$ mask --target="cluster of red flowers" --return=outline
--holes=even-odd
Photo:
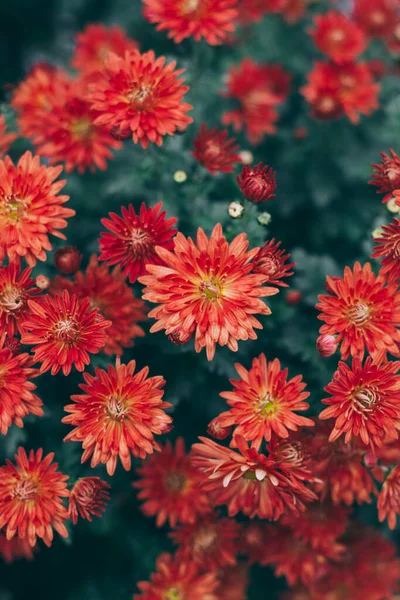
[[[79,35],[71,64],[79,74],[74,78],[61,69],[39,63],[16,89],[12,99],[21,133],[32,140],[37,154],[25,153],[15,165],[8,155],[0,161],[0,261],[0,364],[0,432],[4,436],[12,424],[22,427],[26,415],[44,415],[33,379],[44,373],[69,375],[73,368],[83,373],[82,393],[72,395],[62,422],[72,427],[64,440],[82,444],[82,463],[104,467],[111,478],[120,464],[128,472],[134,459],[141,459],[133,485],[145,516],[155,517],[157,526],[169,525],[177,553],[161,555],[150,581],[140,582],[136,600],[241,600],[245,595],[249,565],[269,565],[293,587],[289,599],[390,598],[400,583],[400,563],[390,542],[377,533],[349,522],[350,505],[377,501],[379,519],[394,529],[400,509],[400,361],[388,357],[400,357],[400,219],[383,228],[372,256],[383,263],[377,276],[369,263],[345,268],[343,277],[327,277],[326,291],[317,304],[322,325],[316,347],[323,358],[333,356],[338,349],[342,359],[327,388],[320,419],[307,417],[309,393],[301,375],[292,376],[277,358],[259,354],[248,369],[236,363],[237,379],[230,379],[231,389],[220,394],[228,406],[209,423],[208,434],[186,451],[183,438],[160,445],[157,436],[169,433],[173,420],[166,412],[173,405],[163,400],[165,379],[120,357],[144,331],[138,323],[154,318],[150,333],[163,331],[174,344],[186,344],[193,338],[195,352],[204,351],[211,362],[219,345],[236,352],[239,341],[253,340],[271,310],[264,299],[278,293],[293,273],[289,255],[274,238],[253,249],[245,233],[230,237],[219,222],[209,236],[199,227],[195,240],[176,230],[177,218],[168,217],[161,204],[123,207],[102,220],[99,255],[93,254],[85,269],[79,270],[83,256],[70,245],[57,251],[54,264],[62,275],[32,277],[32,268],[52,250],[49,234],[65,239],[61,231],[76,211],[65,207],[70,197],[60,194],[66,182],[58,179],[64,167],[40,164],[40,156],[65,165],[65,170],[106,169],[106,162],[128,137],[145,149],[152,143],[161,145],[165,136],[183,132],[192,121],[181,69],[150,51],[143,53],[118,27],[89,26]],[[31,558],[39,537],[50,547],[54,531],[67,537],[66,523],[101,516],[109,500],[109,483],[95,476],[80,478],[67,487],[68,476],[60,472],[52,454],[19,448],[15,460],[0,467],[0,554],[8,561],[21,556]],[[345,114],[354,122],[377,107],[378,87],[367,62],[356,62],[371,36],[388,36],[398,12],[389,4],[357,0],[352,19],[335,11],[316,17],[311,37],[330,61],[317,63],[303,92],[317,118],[333,118]],[[144,16],[178,43],[190,36],[216,45],[228,40],[237,21],[256,20],[266,13],[281,12],[291,21],[308,5],[305,0],[251,0],[245,16],[243,0],[143,0]],[[252,144],[275,132],[279,106],[288,98],[291,76],[278,64],[258,64],[247,58],[229,71],[223,96],[236,102],[233,109],[223,115],[222,122],[244,132]],[[227,130],[202,124],[194,142],[193,157],[212,174],[233,172],[237,164],[245,164],[236,180],[245,200],[258,205],[274,198],[277,187],[275,173],[270,166],[243,160]],[[372,182],[387,199],[400,197],[400,159],[393,150],[375,168]],[[114,363],[87,373],[93,354],[118,355]],[[5,153],[16,136],[0,122],[0,152]],[[141,298],[135,296],[130,284],[141,283]],[[155,305],[148,314],[144,300]]]

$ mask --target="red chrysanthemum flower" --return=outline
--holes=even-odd
[[[235,444],[240,452],[226,448],[207,438],[200,438],[202,443],[192,445],[193,464],[209,478],[203,482],[203,490],[208,493],[213,505],[227,505],[229,517],[241,512],[251,518],[258,517],[264,519],[277,520],[287,510],[297,512],[305,508],[304,502],[309,502],[317,498],[304,482],[314,480],[309,471],[304,467],[302,458],[289,443],[276,446],[269,456],[259,454],[255,448],[248,448],[247,443],[242,437],[236,435]]]
[[[184,524],[177,527],[170,535],[175,544],[179,545],[177,556],[184,560],[192,560],[203,570],[209,572],[228,565],[234,565],[237,561],[237,555],[239,551],[239,540],[240,526],[234,519],[226,518],[220,518],[214,514],[200,517],[194,524]]]
[[[33,157],[30,152],[26,152],[20,159],[16,166],[7,155],[4,161],[0,160],[0,263],[7,255],[11,262],[16,262],[23,256],[30,266],[34,266],[37,260],[45,261],[46,257],[46,252],[52,249],[48,235],[51,234],[62,239],[66,237],[58,231],[68,226],[66,219],[75,215],[75,211],[63,206],[68,200],[68,196],[58,194],[65,184],[65,180],[54,182],[62,171],[62,167],[47,167],[39,163],[39,157]]]
[[[79,271],[75,276],[73,281],[59,276],[55,278],[52,287],[52,291],[60,294],[66,288],[70,294],[75,294],[80,299],[88,298],[92,306],[97,308],[102,316],[112,323],[107,332],[107,339],[103,351],[107,355],[117,354],[121,355],[124,348],[132,347],[134,338],[145,335],[143,330],[137,323],[146,319],[145,305],[141,299],[135,298],[133,291],[127,284],[124,276],[119,267],[110,272],[105,264],[99,266],[97,256],[93,255],[85,272]]]
[[[267,201],[275,197],[275,192],[277,187],[275,171],[271,167],[265,166],[261,163],[260,163],[254,167],[247,165],[243,167],[241,175],[237,177],[237,182],[242,192],[246,199],[257,204]]]
[[[191,464],[191,454],[186,454],[183,438],[178,438],[174,448],[169,441],[161,450],[160,454],[155,454],[148,458],[138,470],[139,480],[134,483],[133,487],[139,489],[138,498],[144,501],[141,508],[145,516],[156,516],[157,526],[163,526],[167,521],[173,528],[178,523],[192,524],[196,522],[197,517],[210,513],[211,509],[207,495],[202,492],[200,485],[204,479],[203,475]]]
[[[61,421],[75,427],[63,440],[81,442],[84,449],[82,463],[91,458],[91,468],[100,463],[106,464],[108,474],[113,476],[119,458],[124,469],[128,471],[131,467],[131,454],[142,458],[160,448],[153,435],[165,433],[173,419],[163,411],[172,405],[162,401],[165,380],[160,376],[148,377],[148,366],[135,374],[136,362],[131,360],[127,365],[121,364],[118,356],[115,368],[110,365],[107,370],[96,368],[94,376],[84,372],[85,383],[79,386],[84,394],[72,395],[73,404],[65,406],[65,411],[71,413]]]
[[[353,17],[357,24],[371,37],[387,37],[390,35],[393,25],[397,20],[398,12],[398,4],[397,0],[355,0],[353,12]]]
[[[106,160],[113,157],[112,151],[121,148],[122,144],[113,137],[104,127],[95,124],[98,113],[92,110],[89,102],[83,99],[86,89],[84,81],[77,81],[72,84],[66,94],[64,105],[55,108],[47,117],[43,123],[42,131],[35,134],[33,140],[39,155],[50,158],[50,164],[64,163],[67,174],[75,169],[81,174],[87,169],[94,172],[96,168],[104,171],[107,165]]]
[[[332,565],[336,562],[340,562],[345,549],[345,545],[334,542],[322,548],[316,548],[306,541],[298,537],[294,538],[292,529],[285,527],[279,526],[271,530],[269,538],[265,547],[265,554],[261,565],[274,565],[276,577],[284,575],[287,581],[290,586],[300,583],[310,587],[314,585],[330,571]]]
[[[176,62],[165,65],[165,57],[156,58],[153,51],[141,54],[137,50],[125,54],[124,59],[112,53],[105,61],[105,66],[90,89],[89,97],[92,103],[92,109],[100,114],[93,122],[99,126],[106,126],[108,130],[119,131],[123,136],[131,132],[134,143],[140,143],[146,149],[150,141],[161,146],[164,135],[172,135],[177,131],[184,131],[193,120],[185,114],[193,107],[182,100],[189,88],[183,85],[183,79],[179,79],[184,70],[175,70]]]
[[[322,15],[317,15],[314,19],[315,28],[309,32],[312,37],[317,48],[335,62],[339,63],[350,62],[357,58],[367,47],[367,40],[364,31],[357,24],[352,21],[345,15],[335,10],[332,10]]]
[[[21,82],[15,90],[11,101],[11,105],[17,112],[17,122],[22,135],[29,138],[38,135],[42,135],[47,119],[56,108],[62,107],[65,103],[72,81],[67,71],[47,64],[39,64],[33,68],[27,76],[25,80]]]
[[[364,457],[368,449],[356,438],[345,444],[343,438],[331,443],[329,442],[330,428],[325,424],[318,422],[310,442],[309,452],[310,456],[310,470],[320,480],[316,487],[322,500],[330,499],[334,505],[345,504],[350,507],[354,502],[361,504],[371,502],[371,496],[376,495],[377,491],[371,473],[364,463]]]
[[[171,249],[173,245],[172,237],[177,233],[173,227],[178,220],[174,217],[166,219],[166,211],[161,211],[163,203],[159,202],[153,207],[147,208],[143,202],[138,215],[131,204],[128,208],[122,207],[122,217],[114,213],[109,214],[110,219],[102,219],[101,222],[111,233],[106,232],[101,234],[100,243],[100,260],[106,260],[109,265],[120,265],[125,276],[129,276],[129,280],[132,284],[139,276],[145,273],[147,264],[163,265],[163,261],[159,256],[156,247]]]
[[[17,331],[21,332],[23,322],[29,313],[28,300],[40,293],[40,289],[35,286],[33,278],[30,277],[32,270],[28,268],[21,272],[19,263],[13,263],[0,268],[0,324],[1,330],[7,332],[8,337],[14,336]]]
[[[172,38],[176,44],[189,37],[193,37],[197,42],[204,38],[210,45],[217,45],[226,41],[230,33],[235,30],[235,21],[238,15],[237,6],[239,0],[143,0],[144,7],[143,12],[145,18],[150,22],[157,25],[157,31],[168,31],[168,38]]]
[[[294,537],[298,538],[311,545],[312,548],[324,551],[325,548],[329,548],[337,542],[345,532],[348,526],[350,518],[350,509],[343,506],[334,506],[329,503],[325,503],[315,502],[308,506],[307,510],[297,515],[289,515],[285,516],[284,523],[292,529]]]
[[[394,599],[399,587],[400,575],[400,561],[396,555],[396,547],[394,543],[387,539],[379,532],[358,526],[356,530],[349,533],[344,539],[346,549],[339,564],[333,565],[327,574],[313,589],[313,600],[371,600]]]
[[[329,406],[320,413],[320,419],[335,419],[335,424],[328,441],[334,441],[345,433],[345,444],[354,436],[359,436],[364,444],[369,445],[373,448],[382,445],[386,434],[395,432],[400,429],[400,375],[396,375],[400,369],[400,361],[379,364],[373,364],[371,357],[367,357],[364,366],[358,358],[354,358],[351,367],[341,361],[332,381],[324,390],[333,396],[321,401]]]
[[[285,251],[281,246],[281,242],[272,238],[271,240],[265,242],[260,248],[253,262],[253,272],[262,274],[268,276],[268,284],[275,285],[282,287],[288,287],[288,284],[281,280],[293,275],[292,267],[294,267],[296,263],[286,263],[290,258],[290,254]]]
[[[38,537],[43,539],[46,545],[51,546],[54,528],[62,537],[67,537],[68,533],[64,523],[68,516],[67,511],[62,502],[62,498],[69,496],[66,484],[68,477],[57,471],[58,463],[53,463],[54,453],[50,453],[44,459],[42,448],[35,453],[32,449],[28,456],[21,446],[15,456],[16,465],[7,459],[5,466],[0,467],[0,529],[5,528],[7,540],[12,539],[17,534],[19,538],[28,540],[30,545],[34,546]]]
[[[2,534],[0,534],[0,555],[4,561],[8,564],[12,563],[16,560],[21,559],[32,560],[34,557],[34,551],[35,549],[31,547],[27,538],[20,539],[19,537],[13,537],[10,541]]]
[[[149,313],[149,317],[155,318],[158,322],[149,330],[153,332],[165,329],[167,335],[179,331],[179,338],[186,341],[195,333],[195,351],[200,352],[205,346],[208,360],[213,360],[217,343],[234,351],[238,349],[238,340],[256,339],[254,328],[262,328],[261,324],[253,315],[258,314],[269,315],[271,311],[260,298],[278,293],[277,288],[262,286],[268,279],[265,275],[252,273],[252,260],[258,251],[258,247],[247,252],[249,242],[245,233],[239,234],[229,245],[223,234],[221,225],[217,223],[209,239],[200,227],[198,231],[196,243],[179,232],[174,240],[174,253],[170,252],[164,248],[157,248],[157,254],[166,266],[146,265],[149,275],[142,277],[139,281],[147,286],[143,293],[143,298],[159,305]]]
[[[216,593],[218,583],[215,573],[202,573],[199,568],[194,562],[186,561],[180,561],[175,557],[166,553],[159,556],[157,560],[157,571],[152,574],[149,582],[142,581],[137,584],[141,593],[133,595],[133,600],[177,600],[181,599],[200,600],[220,600]]]
[[[362,359],[366,350],[371,356],[384,358],[387,352],[399,356],[398,344],[400,340],[398,327],[400,323],[400,295],[395,284],[386,285],[385,280],[382,276],[377,276],[372,272],[370,263],[366,263],[363,267],[357,262],[352,270],[346,266],[343,278],[336,278],[326,277],[331,293],[327,295],[322,295],[318,297],[320,303],[315,306],[322,313],[317,317],[326,323],[320,329],[321,334],[336,335],[342,358],[347,359],[350,355]]]
[[[302,426],[313,426],[314,422],[310,419],[296,414],[297,411],[306,411],[310,405],[304,401],[310,394],[304,391],[306,386],[300,375],[288,380],[288,369],[281,370],[281,366],[278,359],[267,362],[265,354],[261,354],[258,358],[253,359],[252,366],[249,371],[236,362],[235,367],[241,379],[229,379],[234,389],[232,392],[223,392],[219,395],[226,400],[231,409],[219,415],[219,422],[224,427],[236,426],[234,434],[242,436],[245,440],[250,441],[254,447],[259,448],[264,440],[269,442],[273,434],[285,438],[289,436],[289,430],[295,431]]]
[[[234,130],[239,131],[245,128],[247,137],[251,143],[256,144],[263,140],[264,134],[273,134],[276,130],[275,122],[279,119],[276,107],[284,102],[289,94],[290,82],[291,78],[280,65],[258,64],[249,59],[244,59],[237,67],[233,67],[228,74],[227,91],[222,94],[226,97],[231,98],[240,106],[232,111],[224,113],[222,122],[226,125],[233,124]]]
[[[101,517],[106,508],[108,502],[110,498],[109,493],[110,485],[98,477],[83,477],[78,480],[73,487],[70,493],[69,500],[68,514],[74,525],[78,522],[79,515],[83,519],[92,521],[92,516]]]
[[[90,74],[103,68],[106,60],[111,52],[120,57],[124,56],[126,51],[132,51],[138,48],[138,44],[127,37],[123,29],[118,26],[113,26],[107,27],[102,24],[89,24],[84,30],[76,35],[76,40],[77,44],[71,60],[71,65],[78,70],[86,74]]]
[[[311,106],[313,116],[318,119],[325,120],[336,119],[346,114],[352,123],[358,123],[360,119],[359,113],[365,115],[369,115],[379,107],[378,96],[380,86],[375,80],[367,62],[338,64],[321,62],[316,62],[313,69],[308,75],[308,84],[301,88],[301,92]]]
[[[249,584],[248,567],[246,563],[242,562],[233,566],[229,566],[224,568],[218,572],[218,579],[219,583],[218,588],[218,600],[248,600],[247,589]]]
[[[240,156],[237,154],[238,146],[235,138],[228,138],[229,134],[227,130],[218,130],[218,128],[208,129],[204,123],[193,143],[194,151],[192,154],[200,164],[202,164],[211,174],[215,174],[219,172],[230,173],[234,171],[236,165],[241,162]]]
[[[377,187],[378,187],[377,193],[381,194],[385,194],[383,201],[384,203],[389,201],[396,192],[400,193],[400,158],[394,150],[390,149],[390,156],[382,152],[381,155],[382,159],[380,164],[372,164],[374,171],[372,175],[372,180],[368,183]]]
[[[34,345],[33,351],[36,361],[41,363],[40,372],[51,370],[52,375],[57,374],[61,369],[64,375],[70,374],[73,364],[78,371],[83,371],[86,365],[90,363],[89,353],[97,354],[105,344],[107,337],[106,330],[110,327],[111,323],[103,318],[96,308],[91,307],[89,299],[85,298],[81,303],[75,295],[71,296],[66,289],[61,296],[52,297],[47,295],[40,302],[28,301],[30,313],[24,322],[23,327],[22,343]]]
[[[37,387],[29,380],[39,375],[39,370],[31,367],[31,358],[27,353],[19,354],[15,354],[5,346],[5,333],[0,339],[0,431],[3,435],[7,434],[8,429],[13,423],[19,427],[23,427],[23,418],[29,414],[40,416],[44,414],[42,408],[43,403],[33,392]]]
[[[0,157],[7,153],[10,147],[14,141],[18,138],[18,134],[11,132],[7,132],[7,127],[5,119],[3,115],[0,115]]]
[[[383,521],[387,518],[389,527],[392,531],[396,527],[397,517],[400,513],[400,466],[396,465],[389,473],[384,482],[378,497],[378,503],[377,505],[378,509],[379,521]]]
[[[271,528],[269,523],[258,521],[250,521],[242,524],[241,537],[241,542],[240,546],[241,550],[241,555],[245,556],[246,561],[249,565],[258,564],[264,556],[266,546]]]

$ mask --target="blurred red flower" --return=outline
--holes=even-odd
[[[218,128],[208,129],[206,125],[202,124],[200,131],[193,142],[194,150],[192,154],[200,164],[201,164],[212,174],[216,174],[217,172],[230,173],[234,171],[236,165],[241,162],[240,156],[237,154],[238,146],[235,138],[229,138],[228,130],[218,130]]]

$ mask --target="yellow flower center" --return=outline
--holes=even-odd
[[[107,414],[112,420],[116,421],[120,421],[124,420],[127,414],[129,409],[124,402],[123,399],[118,396],[112,396],[108,398],[106,405],[106,410]]]
[[[147,109],[151,102],[153,95],[153,87],[145,84],[138,85],[136,84],[132,84],[132,87],[127,96],[129,102],[133,108],[138,110],[143,109]]]
[[[347,311],[347,317],[351,324],[357,327],[361,327],[366,324],[369,320],[372,312],[372,308],[363,302],[359,302],[354,305],[349,307]]]
[[[201,296],[210,300],[214,300],[218,298],[222,295],[222,287],[219,281],[215,277],[210,277],[210,278],[202,281],[199,288]]]
[[[7,220],[14,224],[20,222],[25,213],[26,204],[24,200],[12,194],[3,197],[0,201],[0,216],[4,216]]]
[[[15,498],[23,502],[28,502],[34,499],[35,496],[37,495],[38,489],[37,485],[30,479],[27,478],[21,481],[17,482],[11,494],[13,498]]]
[[[278,412],[279,406],[275,399],[269,394],[264,397],[258,401],[257,406],[258,411],[260,416],[267,418],[270,418]]]
[[[93,133],[93,129],[91,121],[88,118],[85,117],[78,119],[72,123],[71,127],[71,131],[74,138],[81,141],[89,139]]]
[[[185,600],[185,598],[182,592],[178,587],[174,586],[169,588],[168,588],[164,594],[163,599],[164,600]]]

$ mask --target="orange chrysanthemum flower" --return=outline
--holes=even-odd
[[[372,180],[368,183],[377,187],[378,187],[377,193],[381,194],[385,194],[382,201],[387,203],[396,193],[400,196],[400,158],[394,150],[390,149],[390,156],[382,152],[381,155],[381,163],[372,165],[373,169]]]
[[[246,234],[239,234],[229,245],[223,234],[221,225],[217,223],[209,240],[201,228],[198,229],[196,243],[179,232],[174,240],[174,253],[164,248],[156,248],[157,254],[166,266],[146,265],[149,275],[142,277],[139,281],[147,286],[144,290],[143,298],[159,305],[148,314],[158,321],[149,331],[153,332],[165,329],[167,335],[179,332],[179,339],[186,342],[195,332],[195,351],[200,352],[205,346],[208,360],[213,360],[217,343],[234,351],[238,349],[238,340],[256,339],[254,328],[262,328],[261,324],[253,315],[258,314],[269,315],[271,311],[260,298],[278,293],[276,288],[261,286],[269,278],[261,274],[252,273],[252,262],[259,248],[247,251],[249,243]]]
[[[386,37],[390,36],[393,27],[393,23],[397,21],[398,13],[398,5],[397,0],[354,0],[353,18],[362,29],[371,37]]]
[[[191,454],[186,454],[183,438],[178,438],[174,448],[169,442],[162,448],[160,453],[149,457],[146,461],[137,471],[140,478],[132,486],[139,489],[138,498],[144,502],[141,508],[145,516],[156,516],[157,527],[163,526],[167,521],[173,528],[178,523],[195,523],[197,517],[205,515],[211,511],[207,495],[202,492],[200,485],[205,477],[191,464]]]
[[[138,48],[138,44],[127,37],[123,29],[118,26],[113,26],[107,27],[102,24],[88,24],[85,29],[76,35],[76,40],[77,44],[71,60],[71,65],[78,70],[86,74],[90,74],[103,68],[106,60],[111,52],[120,57],[124,56],[126,51],[132,51]]]
[[[203,574],[195,563],[188,561],[180,561],[175,557],[166,553],[159,556],[157,560],[157,571],[151,575],[150,582],[139,581],[138,586],[140,593],[133,596],[133,600],[173,600],[177,599],[204,600],[219,600],[219,596],[216,593],[218,584],[215,573]]]
[[[120,265],[125,276],[129,276],[129,281],[132,283],[146,271],[146,263],[162,265],[163,261],[159,257],[155,247],[170,249],[174,246],[172,240],[177,231],[173,227],[178,220],[174,217],[166,219],[166,211],[161,211],[163,203],[159,202],[154,207],[148,208],[143,202],[138,215],[131,204],[128,208],[122,207],[122,217],[114,213],[109,213],[110,219],[101,219],[102,224],[111,232],[101,233],[100,244],[100,260],[107,260],[109,265]]]
[[[395,284],[386,285],[384,277],[375,275],[372,271],[370,263],[366,263],[363,267],[357,262],[352,270],[346,266],[343,278],[337,278],[327,277],[330,294],[318,296],[319,302],[315,307],[322,313],[317,317],[326,323],[320,329],[321,334],[337,335],[337,341],[340,346],[341,355],[343,359],[347,359],[350,355],[362,359],[366,350],[370,355],[377,358],[385,356],[387,352],[399,356],[398,344],[400,340],[400,334],[398,328],[400,324],[400,295]]]
[[[276,130],[275,122],[279,119],[276,107],[284,102],[289,94],[290,82],[290,75],[285,72],[280,65],[256,64],[250,59],[244,59],[237,67],[233,67],[228,74],[227,91],[223,95],[234,100],[240,107],[223,114],[223,121],[225,125],[233,124],[234,130],[239,131],[245,128],[247,137],[252,144],[257,144],[262,141],[265,134],[273,134]]]
[[[116,354],[121,355],[124,348],[132,347],[134,338],[145,335],[143,330],[137,323],[146,319],[145,305],[141,299],[135,298],[133,291],[127,284],[119,266],[110,272],[106,265],[99,265],[96,255],[92,255],[88,266],[85,272],[80,271],[76,273],[73,281],[64,277],[56,276],[52,286],[52,291],[59,294],[66,288],[70,294],[75,294],[81,300],[87,297],[93,307],[97,308],[102,316],[112,324],[107,331],[107,337],[103,352],[108,355]]]
[[[68,516],[67,511],[62,502],[62,498],[69,496],[66,484],[68,477],[57,471],[58,463],[53,463],[54,453],[50,453],[44,459],[42,448],[35,453],[32,449],[28,456],[21,446],[15,456],[16,465],[7,459],[5,466],[0,467],[0,529],[5,528],[7,540],[12,539],[17,534],[19,538],[28,540],[32,548],[36,543],[37,537],[42,538],[46,545],[50,546],[53,541],[53,528],[63,537],[67,537],[68,533],[64,523]]]
[[[45,261],[46,257],[46,252],[52,249],[48,236],[51,234],[62,239],[66,237],[58,231],[68,226],[66,219],[75,215],[75,211],[63,206],[68,200],[68,196],[58,194],[65,184],[65,180],[54,182],[62,171],[62,167],[47,167],[39,163],[39,157],[33,157],[30,152],[26,152],[15,166],[10,158],[6,157],[4,161],[0,160],[0,263],[7,255],[11,262],[18,262],[22,256],[30,266],[34,266],[37,260]]]
[[[47,119],[56,108],[62,107],[65,103],[68,92],[72,81],[67,71],[48,64],[39,64],[30,71],[25,80],[21,82],[14,92],[11,102],[12,107],[17,111],[17,122],[23,136],[30,138],[38,135],[42,135]]]
[[[34,280],[30,276],[32,270],[28,268],[21,272],[19,263],[13,263],[0,268],[0,326],[2,330],[7,332],[8,337],[13,337],[17,331],[21,332],[23,323],[29,313],[28,300],[40,293],[40,289],[34,285]]]
[[[0,534],[0,555],[4,561],[8,564],[12,563],[16,560],[21,559],[32,560],[34,557],[34,552],[35,548],[32,548],[27,538],[20,539],[19,537],[13,537],[10,541],[2,534]]]
[[[192,524],[184,524],[177,527],[170,535],[175,544],[180,545],[177,554],[180,560],[192,560],[203,570],[207,572],[214,571],[225,566],[236,564],[239,551],[239,540],[240,526],[234,519],[226,518],[220,518],[214,514],[203,516]]]
[[[7,153],[10,147],[14,141],[18,138],[18,134],[11,132],[7,132],[7,127],[5,119],[3,115],[0,115],[0,157]]]
[[[254,263],[253,272],[262,274],[268,276],[268,283],[271,285],[276,285],[282,287],[288,287],[288,284],[281,280],[293,275],[292,267],[294,267],[296,263],[286,263],[290,258],[290,254],[280,247],[281,243],[280,241],[276,242],[274,238],[265,242],[260,248],[258,253],[254,259]]]
[[[367,48],[367,40],[363,30],[345,15],[335,10],[332,10],[322,15],[317,15],[314,19],[315,28],[309,32],[313,39],[318,49],[325,54],[335,62],[342,63],[352,61]]]
[[[42,401],[33,392],[37,387],[29,380],[39,375],[39,370],[31,367],[32,362],[31,358],[27,353],[19,354],[15,354],[5,346],[5,333],[0,339],[0,432],[6,436],[9,427],[14,423],[19,427],[23,427],[23,419],[26,415],[31,414],[38,416],[43,416]]]
[[[218,130],[218,128],[208,129],[204,123],[193,143],[195,151],[191,153],[201,165],[202,164],[211,174],[215,174],[219,172],[226,173],[230,173],[234,171],[236,165],[241,161],[240,157],[237,153],[239,147],[236,143],[236,139],[227,137],[229,134],[227,130]]]
[[[290,586],[301,583],[308,587],[313,586],[329,572],[335,562],[340,562],[345,549],[345,545],[334,542],[322,548],[316,548],[306,541],[298,537],[294,538],[292,529],[285,527],[279,526],[272,530],[266,544],[264,558],[261,563],[263,565],[273,565],[277,577],[284,575],[287,581]]]
[[[162,145],[164,135],[172,135],[177,131],[184,131],[193,120],[185,114],[193,107],[182,100],[189,89],[180,77],[184,70],[175,70],[176,62],[165,65],[165,57],[156,58],[153,51],[141,54],[137,50],[125,54],[124,59],[112,53],[105,61],[105,66],[91,87],[89,97],[92,103],[92,109],[98,112],[99,116],[93,121],[96,125],[105,126],[110,130],[119,132],[123,137],[131,132],[133,141],[147,148],[150,142]]]
[[[89,102],[83,99],[86,89],[85,82],[79,80],[71,85],[67,92],[63,105],[55,108],[46,118],[41,132],[37,132],[33,139],[38,154],[50,159],[51,164],[64,163],[67,174],[75,169],[81,174],[87,169],[94,172],[96,168],[104,171],[107,165],[106,160],[113,157],[112,151],[122,147],[121,142],[116,140],[103,126],[95,125],[94,121],[99,114],[92,110]]]
[[[157,24],[157,31],[168,31],[168,37],[179,43],[191,36],[197,41],[204,39],[211,45],[217,45],[226,41],[230,33],[235,30],[235,21],[238,14],[237,8],[238,0],[143,0],[144,8],[143,12],[144,16],[149,22]]]
[[[302,458],[290,443],[275,445],[273,451],[269,455],[259,454],[255,448],[248,448],[247,443],[242,437],[236,436],[235,444],[239,452],[224,447],[209,439],[200,437],[202,443],[192,445],[193,464],[209,477],[203,484],[204,491],[209,494],[213,505],[227,505],[229,517],[241,512],[251,518],[258,517],[263,519],[278,520],[285,511],[297,512],[305,509],[305,503],[316,499],[315,495],[303,482],[313,480],[311,473],[304,467]]]
[[[321,401],[329,406],[319,414],[321,419],[336,419],[334,427],[330,435],[329,441],[334,441],[345,433],[345,444],[354,436],[360,436],[363,443],[372,447],[382,445],[386,435],[400,429],[400,375],[396,375],[400,369],[400,361],[379,364],[373,364],[371,357],[367,357],[364,366],[358,358],[354,358],[351,367],[341,361],[332,381],[324,390],[333,396]]]
[[[172,420],[164,411],[170,404],[162,401],[165,380],[160,376],[148,377],[148,366],[135,374],[136,362],[131,360],[127,365],[121,364],[118,356],[115,367],[110,365],[107,370],[96,368],[94,376],[84,372],[85,383],[78,386],[86,393],[72,396],[73,404],[65,406],[65,411],[71,413],[61,421],[75,427],[63,440],[81,442],[84,449],[82,463],[91,458],[91,468],[100,463],[106,464],[108,474],[113,476],[119,458],[124,469],[128,471],[131,467],[131,454],[142,458],[160,448],[154,437],[165,432],[169,427]]]
[[[281,365],[277,358],[268,363],[264,354],[260,354],[258,358],[253,359],[252,366],[249,371],[236,362],[235,367],[241,379],[229,379],[234,389],[232,392],[224,392],[220,394],[232,408],[217,417],[222,427],[236,426],[234,434],[242,436],[245,440],[250,441],[254,447],[259,448],[264,440],[269,442],[273,434],[286,439],[289,435],[289,430],[295,431],[302,426],[313,426],[314,422],[310,419],[297,415],[295,411],[303,411],[309,409],[309,404],[303,401],[310,395],[304,391],[306,385],[302,380],[302,376],[296,376],[288,381],[288,369],[281,370]],[[235,437],[230,445],[234,446]]]
[[[346,444],[342,438],[332,443],[329,442],[330,429],[325,423],[317,422],[309,445],[310,462],[309,467],[311,471],[319,480],[316,488],[322,500],[330,499],[334,505],[345,504],[350,507],[354,502],[362,504],[371,502],[371,496],[378,494],[370,470],[364,465],[364,457],[368,449],[357,437]]]
[[[68,514],[74,525],[78,522],[79,515],[83,519],[92,521],[92,515],[100,517],[105,510],[110,497],[109,494],[110,485],[98,477],[83,477],[78,480],[73,487],[70,493],[69,500]]]
[[[106,330],[110,327],[111,323],[103,318],[96,308],[91,308],[90,301],[86,298],[80,302],[75,295],[71,296],[66,289],[61,296],[51,297],[47,295],[39,302],[29,301],[30,314],[24,322],[23,329],[22,343],[34,345],[33,352],[35,356],[35,360],[41,363],[40,372],[51,370],[52,375],[57,374],[61,369],[64,375],[70,375],[73,364],[78,371],[83,371],[86,365],[90,363],[89,353],[96,354],[105,344],[107,337]]]

